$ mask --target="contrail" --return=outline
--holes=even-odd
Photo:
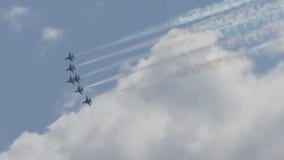
[[[280,19],[282,17],[282,13],[283,9],[277,5],[273,3],[264,4],[259,6],[255,4],[253,6],[252,4],[247,6],[249,8],[244,8],[234,11],[227,15],[219,15],[211,17],[207,20],[205,20],[187,27],[188,30],[193,32],[209,30],[223,30],[229,28],[231,30],[225,30],[221,36],[225,36],[227,37],[239,32],[244,29],[242,28],[231,28],[242,24],[250,23],[252,25],[263,23],[268,23],[274,20]],[[128,48],[113,52],[87,61],[78,65],[83,66],[108,58],[121,55],[138,50],[143,48],[148,47],[156,43],[159,37],[156,38],[136,44],[136,45],[128,47]],[[248,24],[244,26],[249,26]],[[234,31],[229,31],[234,29]]]
[[[130,52],[140,49],[145,48],[143,47],[154,45],[158,40],[158,38],[154,38],[156,39],[152,39],[148,41],[143,42],[133,46],[131,46],[125,49],[116,51],[102,56],[98,57],[95,58],[82,63],[78,65],[79,67],[82,66],[97,62],[108,58],[116,56],[123,55]],[[177,43],[183,39],[175,39],[174,43]],[[166,43],[169,44],[173,42],[168,42],[170,43]]]
[[[156,42],[157,42],[158,39],[153,39],[151,40],[137,44],[124,49],[120,50],[98,57],[95,58],[82,63],[77,66],[82,66],[97,62],[111,57],[122,55],[126,53],[127,53],[138,50],[139,49],[146,48],[144,47],[150,46]]]
[[[116,67],[118,67],[125,63],[130,62],[136,61],[142,58],[143,57],[147,56],[147,54],[146,53],[142,54],[138,54],[131,57],[117,62],[108,66],[102,67],[104,68],[97,69],[82,76],[84,77],[88,77],[105,71],[112,69]],[[198,48],[194,50],[193,50],[191,55],[194,55],[192,54],[197,53],[203,50],[213,46],[214,45],[209,45],[207,46]],[[175,43],[177,43],[183,39],[177,39],[176,38]],[[183,53],[179,54],[181,55],[181,56],[186,54]],[[164,44],[165,46],[167,43]],[[170,43],[168,43],[168,44],[172,44]],[[161,62],[163,62],[162,60]]]
[[[231,21],[225,23],[229,23],[229,25],[223,25],[219,21],[218,27],[222,29],[226,29],[228,30],[226,38],[227,38],[238,35],[238,41],[242,40],[242,36],[239,34],[243,33],[247,34],[247,32],[249,36],[247,36],[243,37],[247,41],[254,37],[256,39],[258,39],[257,35],[265,35],[271,31],[266,31],[264,30],[268,28],[263,29],[255,28],[250,28],[247,26],[251,25],[256,26],[256,24],[262,23],[266,23],[270,24],[271,20],[275,20],[280,19],[282,13],[282,8],[277,8],[277,7],[272,10],[273,11],[268,11],[271,10],[266,8],[266,11],[259,10],[259,14],[255,12],[253,18],[250,16],[247,17],[248,19],[239,18],[242,20],[238,22],[236,22],[232,18]],[[229,58],[233,58],[231,54],[230,57],[223,57],[212,61],[207,63],[195,65],[196,66],[191,66],[187,69],[191,72],[197,73],[206,70],[210,69],[215,65],[228,59]],[[257,53],[264,48],[268,47],[274,43],[276,41],[280,42],[279,41],[279,39],[274,41],[270,41],[254,47],[249,50],[251,51],[246,53],[250,54],[254,54]],[[108,81],[104,80],[102,81],[96,82],[96,86],[105,84],[118,79],[123,76],[121,75],[116,75],[107,79]],[[227,26],[242,25],[240,24],[244,23],[244,25],[240,27],[236,27],[232,29],[227,29],[229,27]],[[175,74],[178,74],[172,77],[174,77],[181,76],[189,72],[180,72]],[[139,70],[133,70],[137,72],[130,73],[131,74],[138,72]],[[237,56],[244,56],[244,54],[241,54]],[[243,26],[247,27],[249,28],[243,28]],[[143,67],[141,70],[145,70],[147,68],[143,69]],[[255,33],[251,33],[252,30]],[[254,20],[253,23],[250,21]],[[232,22],[235,22],[233,25],[232,24]],[[210,25],[207,26],[210,28]],[[255,31],[253,30],[258,29]],[[249,25],[246,24],[249,23]]]
[[[245,34],[250,32],[253,30],[257,30],[261,28],[263,26],[268,26],[272,23],[276,23],[283,18],[283,10],[274,10],[267,14],[264,14],[260,16],[256,16],[252,18],[248,18],[247,22],[244,21],[243,23],[236,23],[236,25],[234,28],[224,27],[223,27],[219,29],[222,33],[223,31],[222,38],[222,39],[236,36],[240,36],[243,34]],[[252,21],[249,21],[250,20]],[[252,26],[254,27],[251,27]]]
[[[236,42],[237,44],[239,43],[241,44],[255,42],[253,41],[258,40],[265,39],[265,37],[269,36],[278,29],[279,30],[281,22],[278,23],[268,24],[257,30],[248,32],[247,34],[243,35],[244,34],[236,35],[238,37],[236,37],[229,39],[224,39],[219,42],[221,45],[226,47],[235,46]],[[84,75],[84,77],[86,77],[100,73],[108,70],[117,67],[121,66],[123,63],[132,61],[137,60],[146,55],[142,54],[143,55],[138,54],[140,55],[136,55],[133,57],[131,57],[128,59],[120,61],[109,66],[107,66]],[[243,49],[245,48],[240,48]]]
[[[193,24],[188,27],[189,30],[194,32],[208,30],[217,29],[221,30],[222,29],[229,28],[226,26],[235,26],[239,24],[246,23],[269,23],[265,20],[271,20],[275,19],[275,20],[279,19],[281,12],[283,12],[283,7],[278,5],[277,3],[268,3],[268,2],[261,5],[257,3],[252,3],[244,7],[237,10],[230,11],[228,14],[222,15],[213,16],[209,18]]]
[[[87,88],[95,87],[100,85],[108,83],[116,80],[123,76],[122,74],[117,74],[119,75],[115,75],[111,77],[101,81],[97,82],[86,87]]]
[[[122,65],[123,64],[133,62],[138,60],[146,56],[145,52],[144,54],[139,54],[127,59],[125,59],[121,61],[119,61],[115,63],[104,67],[99,69],[97,69],[91,72],[84,75],[83,76],[83,77],[87,77],[101,73],[108,70],[113,69]]]
[[[229,55],[217,58],[213,60],[208,61],[200,64],[196,64],[190,65],[186,67],[181,70],[178,70],[178,71],[171,74],[165,78],[160,78],[162,79],[158,80],[159,82],[163,80],[170,79],[178,78],[188,74],[191,73],[196,74],[207,71],[211,70],[220,65],[220,64],[225,62],[234,60],[236,58],[246,57],[249,54],[255,54],[259,53],[260,50],[264,49],[269,46],[276,42],[281,42],[284,38],[278,38],[280,39],[275,39],[277,40],[267,42],[258,46],[253,47],[250,51],[246,53],[244,52],[237,54]],[[113,92],[120,92],[129,90],[135,88],[137,88],[136,85],[132,85],[132,86],[127,87],[116,90]]]
[[[254,53],[259,53],[259,51],[266,49],[269,47],[273,46],[273,44],[278,43],[279,44],[284,41],[284,37],[281,37],[277,39],[272,41],[267,42],[257,46],[254,47],[250,50]],[[274,49],[273,47],[272,51]]]
[[[277,35],[277,34],[279,31],[281,22],[279,23],[268,24],[257,30],[250,31],[249,33],[243,33],[245,34],[240,33],[237,35],[236,33],[235,36],[232,38],[226,38],[221,41],[220,44],[226,48],[232,48],[249,47],[250,45],[254,45],[254,43],[261,43],[270,39]],[[245,43],[245,47],[244,45]]]
[[[189,67],[187,67],[171,75],[170,76],[170,77],[179,76],[189,73],[198,73],[209,69],[213,66],[215,66],[220,63],[230,59],[232,59],[236,57],[241,57],[246,56],[249,54],[255,54],[259,52],[259,51],[272,44],[275,42],[279,42],[280,41],[284,38],[280,38],[273,41],[270,41],[254,47],[250,49],[251,50],[245,53],[242,53],[231,55],[224,56],[201,64],[197,64],[189,65]],[[127,74],[127,75],[131,75],[150,68],[169,62],[176,59],[180,59],[180,58],[196,52],[187,52],[189,53],[184,53],[173,56],[158,62],[141,67],[133,70]],[[118,74],[109,78],[95,83],[88,86],[86,88],[90,88],[105,84],[113,81],[117,80],[122,77],[126,74]],[[201,48],[201,49],[205,49],[209,47],[203,47],[205,48]],[[211,47],[213,46],[208,46]]]
[[[136,33],[132,35],[115,41],[105,45],[91,49],[84,51],[78,53],[79,56],[88,53],[107,48],[112,46],[117,45],[124,43],[147,36],[161,32],[168,29],[182,25],[202,19],[207,17],[225,12],[235,8],[237,8],[247,3],[249,3],[253,1],[254,0],[237,0],[239,1],[231,0],[224,0],[223,2],[211,5],[202,9],[203,8],[194,9],[190,11],[189,11],[185,14],[178,16],[167,22],[151,28],[149,28],[141,32]]]
[[[185,75],[189,73],[197,73],[202,72],[208,70],[224,61],[232,60],[235,58],[240,57],[238,58],[245,57],[248,55],[256,54],[260,53],[258,52],[265,49],[275,43],[280,42],[284,40],[284,38],[278,38],[278,39],[264,43],[255,47],[251,48],[249,52],[243,52],[238,54],[223,56],[225,57],[218,58],[214,60],[206,62],[207,63],[199,64],[187,67],[182,70],[171,75],[170,77],[175,77],[173,78],[179,77]]]
[[[219,41],[219,44],[226,47],[235,46],[236,43],[241,43],[241,44],[254,42],[256,40],[260,40],[268,36],[271,36],[272,33],[276,32],[276,30],[280,28],[281,22],[278,24],[279,23],[268,24],[259,29],[254,31],[250,31],[250,32],[244,35],[245,34],[236,35],[236,37],[228,39],[223,39]],[[84,77],[88,77],[108,70],[113,68],[118,67],[127,62],[130,62],[138,60],[141,58],[146,56],[146,53],[137,55],[134,56],[115,63],[108,66],[106,66],[100,69],[97,69],[91,72],[84,75]],[[178,40],[173,43],[179,43],[179,41]]]
[[[173,59],[177,59],[182,57],[187,56],[189,55],[189,53],[183,53],[173,56],[167,58],[158,62],[141,67],[133,70],[128,73],[127,74],[128,75],[134,74],[135,73],[146,69],[149,68],[169,62],[173,60]],[[120,78],[126,74],[117,74],[118,75],[115,75],[111,77],[101,81],[95,82],[95,83],[88,86],[86,87],[88,88],[92,87],[96,87],[96,86],[111,82],[112,81],[116,80]],[[205,46],[205,47],[200,48],[192,52],[191,51],[190,54],[192,54],[194,54],[203,50],[209,48],[209,46]],[[210,46],[211,47],[214,45]]]

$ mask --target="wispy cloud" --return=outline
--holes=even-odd
[[[13,29],[19,32],[23,30],[22,29],[24,25],[24,18],[29,14],[30,10],[29,8],[22,6],[16,6],[12,7],[9,11],[8,10],[4,16],[4,18],[8,21],[9,21],[10,24]]]
[[[52,27],[45,27],[42,31],[42,38],[41,36],[43,48],[42,49],[39,53],[38,56],[41,58],[48,54],[48,50],[56,45],[61,38],[63,38],[64,34],[63,30],[61,29],[56,28]]]
[[[63,30],[56,28],[51,27],[47,27],[43,29],[42,38],[45,41],[56,41],[63,37]]]

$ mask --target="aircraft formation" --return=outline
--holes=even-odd
[[[75,59],[75,58],[74,54],[69,52],[68,56],[65,58],[63,58],[67,61],[70,61],[69,67],[65,70],[68,72],[70,71],[72,74],[71,76],[70,74],[69,80],[66,81],[66,83],[71,83],[69,84],[76,85],[77,83],[77,89],[73,92],[75,93],[79,93],[77,94],[83,95],[84,91],[84,89],[81,85],[81,80],[80,75],[79,75],[75,73],[76,69],[75,65],[73,63]],[[92,99],[90,97],[86,96],[85,100],[81,103],[91,105],[92,103]]]

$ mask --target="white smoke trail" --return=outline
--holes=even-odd
[[[136,33],[130,36],[120,39],[108,44],[98,47],[84,51],[78,53],[78,56],[88,53],[96,51],[100,49],[104,49],[112,46],[117,45],[128,42],[132,40],[141,38],[161,32],[165,30],[192,22],[202,19],[207,17],[225,12],[235,8],[237,8],[247,3],[254,1],[255,0],[237,0],[239,1],[231,0],[224,0],[223,2],[214,4],[204,8],[200,8],[189,11],[185,14],[182,15],[174,18],[168,22],[145,30],[141,32]]]
[[[263,39],[266,39],[266,37],[271,36],[272,33],[277,33],[281,27],[282,23],[280,22],[278,23],[268,24],[257,30],[251,31],[244,35],[244,34],[237,35],[232,38],[220,40],[219,43],[220,44],[225,47],[229,48],[232,46],[239,46],[239,44],[245,44],[253,42],[257,40],[259,41]],[[88,77],[108,70],[113,68],[118,67],[127,62],[130,62],[135,61],[141,58],[146,56],[146,52],[145,54],[142,54],[136,55],[127,59],[125,59],[116,63],[104,67],[100,69],[97,69],[91,72],[84,75],[84,77]],[[166,45],[171,45],[174,43],[182,43],[181,40],[183,39],[176,39],[170,42],[172,43]],[[244,48],[239,48],[242,49]]]
[[[156,42],[157,42],[158,39],[151,39],[153,40],[146,41],[129,47],[124,49],[120,50],[110,53],[106,54],[102,56],[98,57],[95,58],[82,63],[78,65],[79,67],[82,66],[97,62],[102,60],[116,56],[122,55],[126,53],[128,53],[139,49],[144,48],[148,46],[150,46]]]
[[[210,61],[207,62],[202,64],[193,65],[186,67],[177,72],[169,76],[172,78],[176,78],[190,73],[198,73],[206,71],[213,68],[214,66],[218,65],[223,62],[231,60],[234,60],[234,58],[238,58],[245,57],[249,55],[255,55],[260,53],[260,51],[266,50],[276,43],[283,42],[284,38],[283,37],[275,40],[264,43],[255,47],[251,48],[249,52],[244,52],[237,54],[229,55]]]
[[[213,46],[213,45],[209,46],[206,46],[198,49],[189,53],[183,53],[173,56],[167,58],[158,62],[151,64],[138,68],[137,68],[133,70],[126,74],[130,75],[146,69],[163,64],[163,63],[167,63],[173,60],[178,59],[182,57],[187,56],[190,54],[192,55],[198,53],[203,50]],[[96,86],[111,82],[112,81],[118,80],[120,78],[125,75],[125,74],[118,74],[104,80],[102,80],[94,83],[86,87],[88,88],[92,87],[96,87]]]
[[[249,33],[243,34],[241,33],[235,34],[235,36],[231,38],[226,38],[221,42],[219,43],[222,44],[224,47],[229,48],[237,48],[241,49],[245,47],[253,45],[253,43],[260,43],[269,39],[268,37],[276,37],[277,33],[279,33],[279,29],[281,28],[281,23],[275,23],[271,24],[268,24],[257,30],[250,31]],[[244,46],[245,45],[247,46]]]
[[[284,17],[280,15],[284,12],[272,11],[270,13],[259,16],[255,16],[252,18],[250,18],[242,23],[236,23],[236,26],[232,28],[230,27],[223,27],[218,30],[221,32],[222,32],[221,38],[223,39],[231,37],[240,36],[244,34],[246,34],[253,31],[261,29],[262,27],[269,26],[269,25],[277,23],[277,21],[281,20]]]
[[[282,22],[277,23],[269,24],[268,24],[257,30],[252,31],[244,35],[243,34],[237,35],[235,37],[228,39],[224,39],[220,41],[218,43],[227,48],[233,46],[243,46],[240,44],[248,44],[257,40],[258,41],[264,40],[267,38],[266,37],[270,36],[274,33],[278,33],[281,28],[282,24]],[[113,68],[118,67],[127,62],[130,62],[135,61],[147,55],[145,54],[147,53],[143,54],[136,55],[127,59],[120,61],[109,66],[106,66],[100,69],[98,69],[89,73],[85,74],[84,77],[88,77],[108,70]],[[176,43],[182,43],[178,40],[182,40],[180,39],[175,39],[177,40],[173,42]],[[245,48],[241,47],[237,47],[240,48],[237,50],[242,50]],[[173,43],[172,40],[171,43]]]
[[[97,69],[91,72],[84,75],[83,76],[83,77],[87,77],[101,73],[111,69],[113,69],[122,65],[122,64],[129,63],[136,61],[137,61],[142,58],[146,56],[145,52],[144,54],[139,54],[127,59],[125,59],[121,61],[119,61],[115,63],[104,67],[99,69]]]
[[[249,34],[242,35],[229,39],[224,39],[218,43],[225,47],[229,47],[238,45],[240,43],[244,43],[246,44],[252,41],[264,39],[267,35],[271,35],[271,33],[276,32],[276,30],[280,28],[280,26],[275,24],[269,24],[258,30],[253,31],[248,33]],[[91,72],[84,75],[83,77],[88,77],[105,71],[118,67],[127,62],[131,62],[139,59],[146,56],[144,54],[140,55],[141,54],[137,55],[128,59],[120,61],[109,66],[104,67]],[[264,47],[262,45],[258,47]],[[239,50],[242,49],[241,47]],[[267,45],[270,43],[266,44]]]
[[[220,29],[218,30],[224,29],[229,27],[227,26],[236,26],[239,24],[244,24],[249,23],[258,24],[259,22],[266,23],[276,18],[279,18],[277,14],[279,14],[283,11],[283,7],[281,7],[276,3],[271,3],[267,2],[265,3],[253,3],[239,9],[235,10],[229,12],[229,14],[213,16],[209,18],[193,24],[188,27],[189,30],[194,32],[199,31],[211,30]]]
[[[266,49],[272,45],[277,42],[283,42],[284,38],[278,38],[280,39],[275,39],[277,40],[267,42],[258,46],[253,47],[249,52],[243,52],[238,54],[234,54],[221,57],[199,64],[188,65],[188,66],[177,71],[171,74],[165,78],[161,78],[159,81],[165,80],[168,79],[174,79],[190,74],[190,73],[195,74],[201,73],[214,69],[222,64],[226,62],[235,60],[235,58],[239,58],[246,57],[249,55],[258,54],[261,50],[265,50]],[[115,93],[117,93],[130,90],[130,89],[137,88],[136,84],[125,88],[121,88],[115,91]],[[117,80],[120,78],[116,79]]]
[[[265,49],[272,44],[283,40],[283,38],[278,38],[278,39],[261,44],[252,48],[248,51],[241,52],[243,53],[229,55],[214,59],[201,64],[197,64],[189,65],[189,67],[184,68],[181,70],[171,75],[170,76],[170,77],[179,76],[190,73],[198,73],[209,69],[225,61],[230,60],[237,57],[241,57],[245,56],[260,53],[258,52],[264,49]],[[127,74],[128,76],[133,74],[138,73],[144,70],[152,68],[156,66],[159,66],[165,63],[171,62],[174,60],[182,58],[182,57],[191,55],[196,53],[199,52],[204,49],[209,49],[207,48],[212,47],[215,45],[204,47],[192,52],[184,53],[179,54],[165,59],[158,62],[141,67],[133,70]],[[124,74],[118,74],[106,79],[101,81],[95,82],[95,83],[88,86],[87,88],[97,87],[97,86],[101,85],[117,80],[122,77],[126,75]]]
[[[105,84],[116,80],[122,77],[124,75],[121,74],[117,74],[119,75],[115,75],[111,77],[101,81],[99,81],[86,87],[87,88],[97,87],[97,86]]]
[[[169,76],[172,77],[177,76],[181,77],[180,76],[189,72],[196,73],[200,72],[203,70],[208,69],[208,68],[218,64],[229,58],[230,57],[223,57],[219,58],[206,62],[202,64],[198,64],[192,65],[191,66],[186,68],[187,70],[186,72],[184,68],[183,70],[176,73],[172,75]],[[91,88],[111,82],[115,81],[124,76],[124,74],[116,74],[118,75],[111,76],[111,77],[101,81],[95,82],[95,83],[88,86],[87,87],[87,88]],[[147,66],[136,69],[132,71],[128,74],[126,75],[131,75],[139,72],[153,67],[162,64],[160,63],[155,63]],[[132,87],[127,88],[127,89],[132,88]],[[122,90],[126,89],[126,88],[125,88]]]
[[[284,37],[281,37],[275,40],[264,43],[254,47],[251,50],[251,52],[257,54],[261,51],[270,51],[266,53],[269,53],[271,54],[271,52],[276,51],[279,49],[274,47],[276,43],[278,45],[279,45],[284,41]]]
[[[219,36],[224,37],[229,37],[229,36],[240,32],[244,28],[232,28],[242,24],[251,23],[251,25],[255,25],[255,24],[259,25],[261,22],[265,23],[269,23],[274,20],[280,19],[284,9],[275,3],[266,3],[261,5],[255,4],[251,4],[246,7],[232,12],[232,13],[225,15],[219,15],[211,17],[207,20],[202,21],[187,28],[188,30],[193,32],[211,30],[219,31],[223,29],[230,28],[233,32],[229,30]],[[101,60],[115,56],[121,55],[140,49],[151,46],[156,43],[159,37],[146,41],[140,43],[122,50],[117,51],[95,58],[82,63],[79,66],[87,65]]]

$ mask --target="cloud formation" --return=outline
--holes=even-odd
[[[25,17],[30,11],[30,9],[26,7],[22,6],[15,6],[11,8],[5,15],[5,19],[8,20],[12,28],[19,32],[23,30],[22,29],[25,23],[24,21]]]
[[[43,40],[48,41],[56,41],[61,38],[63,37],[63,31],[59,29],[51,27],[47,27],[43,29],[42,38]]]
[[[198,53],[155,66],[127,76],[120,79],[117,86],[114,90],[95,98],[92,107],[85,106],[77,113],[70,113],[62,116],[48,127],[46,132],[42,134],[25,132],[11,145],[9,150],[0,154],[0,160],[16,160],[20,159],[39,160],[76,160],[80,159],[89,160],[97,159],[114,160],[155,160],[159,159],[170,160],[174,159],[185,160],[202,160],[206,159],[219,160],[265,160],[269,159],[278,160],[283,159],[284,138],[283,134],[284,101],[283,97],[284,63],[280,62],[277,66],[265,75],[259,76],[253,72],[254,62],[248,57],[243,57],[231,59],[201,72],[192,73],[186,72],[191,65],[203,63],[234,54],[241,54],[229,52],[218,45],[217,34],[213,32],[195,33],[175,29],[160,39],[151,50],[150,56],[146,59],[142,59],[132,70],[149,65],[184,52],[190,52],[203,47]],[[174,43],[175,39],[181,39],[180,43]],[[177,76],[176,73],[184,73]],[[128,87],[128,90],[121,90]]]

